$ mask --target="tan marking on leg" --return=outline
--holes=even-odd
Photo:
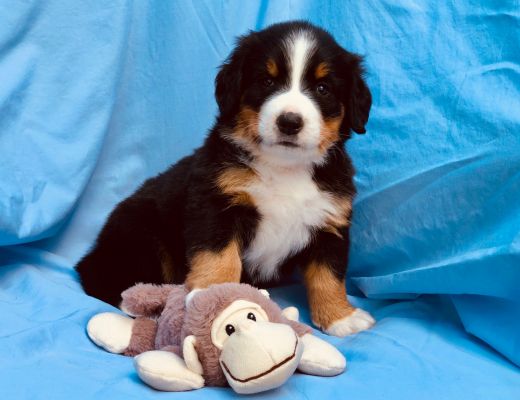
[[[268,59],[266,65],[268,73],[273,77],[277,77],[279,72],[276,62],[272,59],[270,59],[272,58]]]
[[[327,63],[323,62],[322,62],[316,67],[314,74],[316,79],[321,79],[325,77],[329,72],[329,67]]]
[[[304,279],[310,307],[312,320],[315,325],[323,329],[327,329],[334,322],[350,315],[355,309],[348,301],[345,285],[345,281],[339,281],[328,265],[317,263],[311,263],[304,272]]]
[[[186,284],[189,289],[198,288],[205,288],[212,284],[230,282],[240,282],[242,267],[238,242],[233,239],[228,245],[219,252],[207,251],[207,250],[198,252],[190,259],[190,271],[187,276]]]
[[[246,192],[246,188],[250,185],[252,181],[256,176],[252,170],[247,168],[229,167],[219,174],[217,178],[217,185],[223,193],[231,196],[231,201],[233,205],[247,205],[251,206],[254,205],[252,197]]]
[[[325,119],[320,133],[320,141],[319,148],[322,153],[324,153],[335,143],[339,141],[340,137],[339,130],[344,117],[344,110],[342,106],[340,115],[336,117]]]

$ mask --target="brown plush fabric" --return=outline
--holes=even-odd
[[[282,316],[282,318],[287,322],[283,322],[289,324],[294,330],[299,337],[300,337],[308,333],[312,333],[312,328],[311,328],[307,325],[301,323],[297,321],[290,320]]]
[[[181,330],[184,323],[185,315],[185,299],[188,293],[188,291],[184,285],[170,285],[172,288],[167,299],[163,312],[158,319],[158,329],[155,344],[156,348],[159,349],[170,345],[181,346],[184,339],[184,337],[181,338]]]
[[[126,290],[121,294],[122,300],[121,307],[125,309],[134,316],[146,316],[148,317],[157,316],[161,314],[164,308],[168,296],[176,285],[162,285],[144,284],[140,283]]]
[[[203,367],[203,376],[207,386],[226,386],[227,382],[219,364],[220,350],[214,346],[211,340],[211,325],[220,312],[236,300],[248,300],[261,306],[271,322],[289,324],[299,336],[312,332],[311,328],[298,322],[289,320],[282,315],[282,311],[278,305],[264,295],[257,289],[247,284],[229,283],[210,285],[207,289],[197,292],[186,308],[185,301],[188,291],[184,285],[163,285],[159,286],[139,284],[123,292],[123,306],[131,312],[141,315],[156,316],[161,313],[157,320],[148,319],[140,317],[135,320],[130,346],[124,354],[129,355],[136,355],[144,351],[159,349],[172,352],[182,356],[182,344],[186,336],[194,335],[196,339],[196,350],[200,361]]]
[[[157,321],[143,317],[137,317],[134,321],[130,343],[124,354],[128,356],[134,356],[146,351],[155,350],[155,340],[157,332]]]
[[[180,346],[175,346],[171,345],[173,346],[164,346],[166,347],[159,349],[163,351],[168,351],[173,353],[181,357],[182,357],[182,351]]]

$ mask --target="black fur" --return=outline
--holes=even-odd
[[[199,250],[220,250],[234,237],[238,236],[244,249],[250,242],[261,217],[253,206],[231,205],[229,197],[220,192],[215,184],[218,173],[229,166],[245,166],[253,156],[248,151],[226,139],[224,134],[235,126],[237,113],[244,105],[256,111],[281,82],[266,83],[266,59],[282,60],[285,56],[279,46],[280,38],[297,29],[311,29],[320,45],[310,64],[314,66],[324,60],[333,66],[332,71],[323,81],[329,91],[325,97],[314,92],[315,80],[310,74],[305,80],[308,92],[319,106],[324,119],[340,115],[342,106],[346,113],[340,128],[341,138],[330,150],[326,163],[314,169],[313,178],[321,189],[340,195],[354,195],[353,175],[354,171],[343,145],[352,130],[364,134],[371,103],[370,93],[362,78],[361,58],[343,50],[327,32],[303,22],[276,24],[262,32],[253,32],[239,39],[236,49],[222,66],[217,76],[215,93],[220,113],[203,146],[171,167],[165,172],[148,180],[132,195],[117,206],[108,219],[91,251],[78,263],[77,268],[83,287],[87,293],[114,305],[119,304],[121,291],[138,282],[164,283],[161,266],[166,259],[174,266],[173,283],[183,283],[189,270],[188,259]],[[303,263],[309,258],[326,261],[341,280],[345,275],[349,248],[348,227],[341,231],[343,239],[331,233],[318,231],[310,244],[298,254],[286,260],[285,264]],[[249,280],[247,268],[243,268],[243,279]],[[279,67],[283,69],[283,62],[278,62]],[[280,70],[280,77],[287,76]]]

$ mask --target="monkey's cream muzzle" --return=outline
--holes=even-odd
[[[269,322],[265,313],[257,304],[242,300],[238,300],[226,309],[214,322],[212,332],[212,342],[222,350],[219,361],[228,383],[237,393],[250,394],[275,388],[281,386],[295,371],[300,361],[303,351],[303,347],[294,330],[289,325]]]
[[[294,331],[287,325],[268,322],[253,322],[242,325],[228,340],[230,346],[225,346],[220,357],[220,362],[224,373],[229,384],[237,393],[248,394],[272,389],[280,386],[294,373],[301,359],[303,348]]]

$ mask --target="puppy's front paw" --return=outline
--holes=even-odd
[[[367,312],[363,310],[358,308],[353,313],[348,316],[334,322],[326,329],[324,330],[327,334],[335,336],[342,337],[362,331],[371,328],[375,323],[374,318]]]

